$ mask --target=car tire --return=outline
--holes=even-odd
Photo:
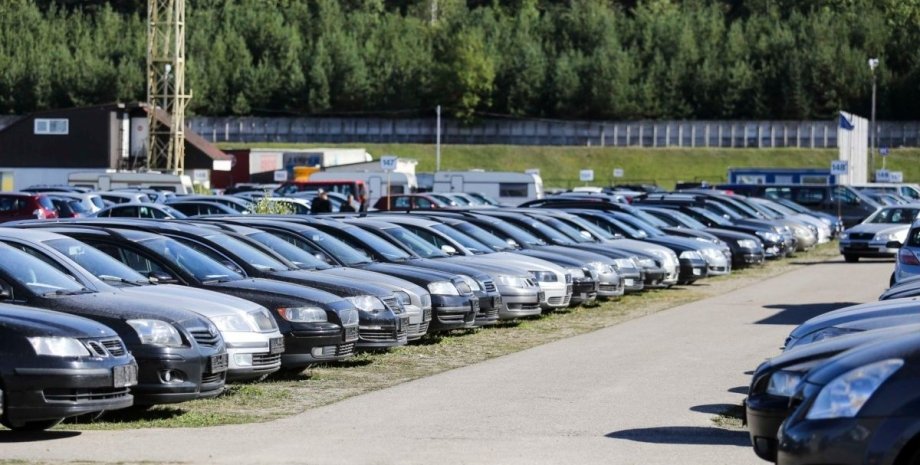
[[[848,254],[844,254],[844,256],[845,262],[850,263],[854,263],[858,262],[859,258],[859,256],[858,255]]]

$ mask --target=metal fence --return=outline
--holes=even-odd
[[[812,148],[837,148],[837,121],[635,121],[627,122],[488,119],[473,125],[465,125],[451,119],[442,122],[442,144],[482,144],[647,147],[713,147],[764,148],[787,147]],[[434,143],[436,136],[435,119],[323,118],[193,117],[188,119],[190,128],[213,142],[354,143]],[[879,122],[879,147],[920,147],[920,122]]]

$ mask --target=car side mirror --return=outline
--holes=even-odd
[[[177,280],[167,273],[160,271],[150,271],[148,274],[148,278],[151,283],[158,284],[174,284],[178,282]]]
[[[614,235],[613,233],[613,239],[622,239],[626,237],[619,233],[615,233]]]
[[[886,248],[900,248],[904,245],[899,241],[890,241],[886,243]]]
[[[5,288],[1,288],[3,289],[0,289],[0,301],[13,299],[12,298],[12,294],[10,290]]]
[[[443,252],[449,255],[455,255],[458,253],[457,249],[450,245],[446,244],[445,244],[440,247],[440,248]]]
[[[327,264],[332,264],[332,263],[331,259],[324,254],[318,253],[314,254],[315,259],[316,258]]]
[[[245,274],[243,270],[234,262],[230,260],[224,260],[220,262],[228,268],[239,274]]]

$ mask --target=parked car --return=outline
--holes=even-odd
[[[137,384],[138,366],[117,333],[104,325],[88,319],[62,313],[0,303],[0,417],[0,424],[15,431],[36,431],[51,428],[65,418],[78,415],[125,408],[134,404],[130,389]]]
[[[883,206],[862,194],[853,187],[841,185],[811,185],[765,184],[761,185],[747,184],[722,184],[716,188],[731,191],[738,194],[756,197],[779,198],[791,200],[807,208],[828,213],[842,218],[846,227],[854,226]]]
[[[83,316],[112,328],[124,342],[127,350],[134,355],[138,365],[138,385],[132,388],[135,404],[144,405],[180,402],[219,395],[223,391],[228,361],[224,343],[217,328],[199,315],[151,300],[120,293],[99,281],[88,287],[41,260],[4,244],[0,246],[0,300],[7,302]]]
[[[71,198],[61,197],[52,194],[47,197],[49,197],[57,212],[59,218],[77,218],[89,216],[93,213],[88,210],[80,200]]]
[[[916,388],[920,380],[920,333],[911,333],[857,347],[834,357],[809,372],[796,390],[791,403],[795,410],[782,424],[778,436],[777,463],[781,465],[816,463],[857,464],[871,463],[880,465],[920,463],[920,451],[916,448],[920,423],[920,413],[916,410],[920,402],[920,392]]]
[[[846,307],[811,318],[794,329],[787,338],[785,342],[785,350],[805,345],[857,331],[856,329],[851,329],[839,326],[858,320],[920,313],[920,298],[912,297],[872,302]]]
[[[147,203],[143,204],[137,203],[126,203],[105,208],[97,212],[94,216],[100,218],[136,218],[159,219],[182,219],[187,218],[187,215],[167,205],[161,204]]]
[[[106,202],[107,206],[126,203],[152,203],[149,196],[142,192],[122,191],[96,191],[91,193],[98,195]]]
[[[406,194],[402,195],[381,196],[373,206],[374,209],[384,211],[392,211],[421,210],[434,209],[451,208],[450,204],[429,194]]]
[[[50,264],[90,287],[95,278],[100,280],[140,299],[154,299],[158,302],[171,307],[190,310],[205,317],[217,327],[227,347],[229,362],[227,380],[243,380],[261,378],[280,369],[280,358],[284,348],[283,339],[274,320],[267,309],[252,302],[211,291],[169,284],[155,284],[119,261],[97,249],[69,237],[42,230],[28,229],[0,228],[0,242],[23,251]]]
[[[154,279],[163,284],[177,284],[210,290],[249,300],[269,309],[285,339],[282,357],[282,369],[286,371],[299,371],[312,363],[341,360],[353,355],[358,335],[358,312],[351,302],[322,291],[284,282],[246,277],[190,247],[171,238],[142,231],[81,225],[45,225],[40,222],[19,227],[43,227],[50,231],[69,236],[99,249],[127,265],[140,274]]]
[[[894,272],[891,280],[892,284],[900,282],[915,276],[920,276],[920,219],[911,225],[907,233],[907,236],[902,245],[898,249]],[[894,240],[885,245],[893,247],[897,245]]]
[[[33,219],[51,219],[59,217],[57,211],[52,201],[47,195],[41,194],[10,192],[0,192],[0,222]]]
[[[896,255],[901,244],[907,242],[908,231],[920,211],[920,204],[910,204],[884,207],[872,214],[861,223],[848,229],[841,234],[839,245],[840,252],[848,263],[857,262],[860,258],[869,257],[892,257]]]
[[[252,213],[253,203],[249,201],[239,197],[231,195],[189,195],[189,196],[176,197],[175,201],[196,201],[215,202],[229,207],[241,214],[248,214]],[[167,204],[171,204],[170,200]]]
[[[41,192],[56,198],[65,198],[79,201],[88,214],[91,214],[96,212],[107,206],[104,200],[97,194],[86,192],[60,192],[52,191],[50,192]]]
[[[232,215],[241,214],[238,210],[218,202],[194,200],[187,200],[182,198],[166,202],[167,206],[178,211],[187,216],[210,215]]]

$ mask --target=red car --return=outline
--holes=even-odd
[[[427,194],[406,194],[404,195],[383,196],[375,203],[374,208],[378,210],[416,210],[437,209],[450,208],[451,206],[440,200]],[[390,203],[387,203],[388,199]]]
[[[41,194],[13,192],[0,192],[0,222],[33,219],[49,219],[58,218],[58,213],[52,201],[48,196]]]

